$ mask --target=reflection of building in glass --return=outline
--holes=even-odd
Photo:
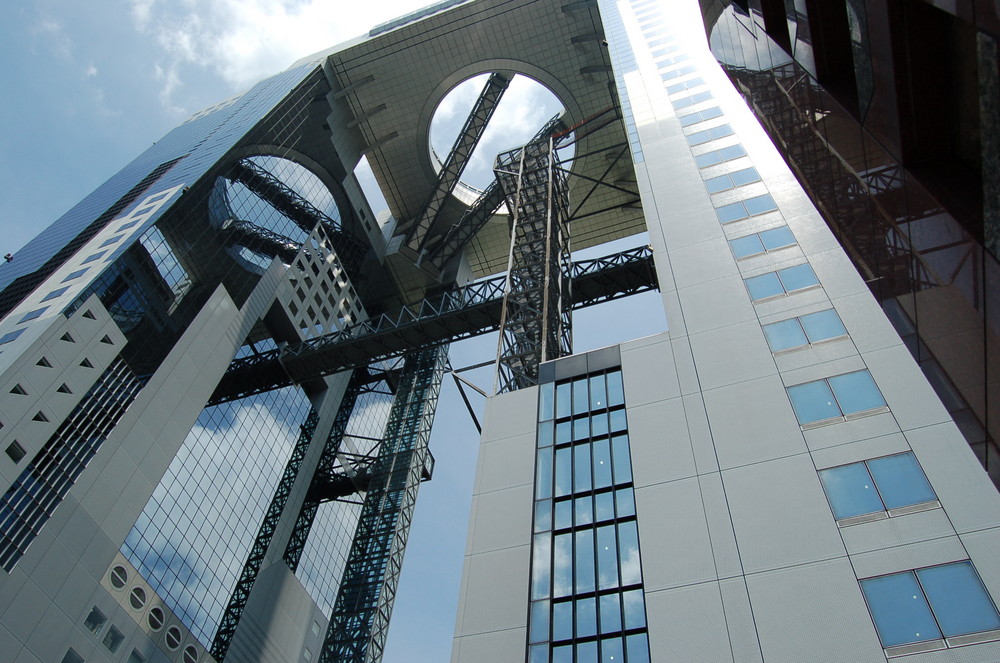
[[[968,13],[934,2],[790,2],[719,2],[701,0],[712,49],[857,267],[995,482],[1000,482],[1000,411],[992,394],[1000,383],[1000,344],[995,289],[1000,275],[1000,192],[994,174],[1000,157],[997,40],[1000,16],[992,4]]]
[[[303,61],[235,98],[193,116],[112,178],[0,268],[0,490],[0,650],[16,661],[380,661],[418,491],[435,469],[428,442],[452,341],[499,330],[495,393],[487,401],[453,649],[455,661],[864,661],[944,650],[955,661],[1000,659],[1000,583],[995,558],[1000,502],[952,418],[980,414],[974,399],[940,401],[921,371],[891,324],[913,318],[932,299],[979,281],[956,273],[947,289],[937,281],[952,250],[939,236],[957,213],[943,203],[881,228],[857,215],[823,222],[830,207],[792,155],[790,171],[703,44],[687,39],[701,28],[693,2],[666,13],[656,0],[444,2],[372,29],[367,36]],[[772,131],[794,113],[797,94],[824,95],[803,73],[826,66],[806,2],[774,42],[747,21],[776,19],[743,4],[707,6],[713,48]],[[514,76],[530,76],[556,94],[566,110],[528,131],[525,145],[505,145],[493,165],[495,180],[478,192],[457,187]],[[828,158],[845,128],[832,106],[811,108],[799,137],[812,150],[817,126],[827,129],[825,173],[850,175],[824,190],[850,210],[919,204],[907,171]],[[572,311],[641,292],[665,309],[670,331],[640,338],[622,316],[614,346],[573,354]],[[865,126],[879,118],[880,72],[869,37],[876,23],[864,3],[848,2],[841,10],[843,44],[858,62],[848,91]],[[428,126],[447,91],[472,78],[481,87],[447,154],[431,154]],[[938,360],[919,367],[954,369],[933,347],[935,334],[918,315],[919,338]],[[380,190],[367,190],[353,173],[366,162]],[[799,72],[804,92],[784,86],[784,66]],[[979,280],[988,260],[972,250]]]

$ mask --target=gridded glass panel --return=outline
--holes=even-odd
[[[781,227],[761,232],[759,235],[764,247],[769,251],[775,250],[779,248],[795,245],[796,241],[794,236],[791,231],[786,225]]]
[[[799,323],[798,319],[794,318],[763,326],[763,329],[769,345],[773,352],[777,352],[797,347],[803,346],[808,344],[808,340],[802,328]]]
[[[784,293],[781,282],[775,272],[771,272],[762,275],[746,279],[745,283],[752,300],[756,301],[780,295]]]
[[[971,562],[962,562],[920,569],[916,571],[917,576],[942,632],[948,637],[989,630],[1000,629],[1000,617]]]
[[[809,264],[805,264],[798,265],[780,270],[777,273],[786,292],[790,292],[818,285],[819,282],[812,268]]]
[[[820,471],[819,476],[836,519],[840,520],[863,514],[883,511],[884,507],[874,483],[864,463],[855,463]]]
[[[849,414],[886,406],[886,404],[873,379],[868,371],[864,370],[828,378],[830,385],[844,414]]]
[[[730,239],[729,244],[734,255],[738,259],[760,254],[765,252],[765,249],[760,238],[756,233],[751,235],[731,240]]]
[[[877,486],[886,509],[893,509],[909,505],[936,500],[935,494],[913,454],[908,452],[867,461],[867,466]]]
[[[841,412],[835,401],[833,394],[825,380],[821,380],[793,386],[786,389],[790,399],[797,418],[800,424],[805,424],[841,416]]]
[[[819,341],[847,335],[847,331],[839,317],[833,308],[799,317],[801,324],[810,342],[814,343]]]
[[[937,639],[941,637],[941,633],[931,613],[927,603],[913,573],[909,572],[862,580],[861,587],[867,602],[880,639],[884,647],[888,647],[909,643]]]

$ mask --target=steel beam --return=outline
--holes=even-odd
[[[401,229],[405,236],[405,246],[418,253],[422,248],[447,198],[459,183],[460,177],[484,131],[510,81],[506,74],[492,73],[473,107],[441,168],[434,189],[418,215]]]

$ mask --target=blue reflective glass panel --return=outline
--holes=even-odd
[[[614,498],[611,492],[595,494],[595,517],[598,522],[609,520],[615,517],[614,506]]]
[[[571,415],[571,382],[557,385],[556,392],[556,418],[562,418]]]
[[[610,421],[610,427],[612,433],[624,431],[627,427],[626,413],[624,409],[619,409],[609,413]]]
[[[701,111],[701,115],[702,119],[706,120],[711,119],[722,116],[723,113],[719,107],[713,107]],[[689,58],[686,56],[677,56],[679,57],[674,59],[677,61],[687,60]]]
[[[834,309],[830,309],[802,316],[800,320],[810,342],[814,343],[823,340],[846,335],[847,332],[842,322]]]
[[[573,645],[571,644],[553,647],[551,663],[573,663]]]
[[[622,643],[621,638],[607,638],[601,641],[601,663],[621,663],[624,659]]]
[[[615,483],[618,484],[630,482],[632,479],[630,463],[629,446],[627,435],[617,435],[612,440],[613,470]]]
[[[932,616],[922,592],[912,571],[860,581],[861,586],[877,629],[879,637],[884,647],[940,638],[941,634]]]
[[[848,414],[885,406],[885,402],[869,372],[865,370],[832,377],[828,379],[831,387],[844,414]]]
[[[558,497],[570,494],[572,491],[572,467],[571,448],[564,448],[556,450],[555,476],[555,496]]]
[[[554,536],[553,565],[553,589],[552,596],[557,598],[571,594],[573,585],[572,570],[573,553],[572,548],[572,534],[567,533]]]
[[[549,600],[532,602],[530,612],[530,633],[529,638],[530,642],[539,642],[549,640]]]
[[[590,377],[590,409],[593,410],[604,408],[607,406],[607,398],[605,376],[602,374]]]
[[[572,421],[573,427],[573,440],[576,441],[584,440],[590,437],[590,418],[585,416]]]
[[[549,446],[553,444],[553,437],[554,427],[552,419],[538,423],[538,446],[541,447]]]
[[[780,270],[777,273],[786,292],[791,292],[820,284],[813,270],[809,264],[802,264]]]
[[[619,531],[620,571],[622,585],[629,585],[641,582],[641,566],[639,554],[639,546],[637,530],[637,525],[635,521],[628,521],[619,524]],[[626,604],[626,616],[628,606]]]
[[[579,492],[586,491],[591,489],[591,478],[592,468],[590,448],[590,444],[582,444],[574,447],[574,492]]]
[[[867,466],[877,486],[886,508],[888,509],[935,500],[936,496],[913,454],[908,452],[881,458],[867,461]]]
[[[539,500],[535,505],[534,530],[536,532],[549,531],[552,527],[552,504],[551,500]]]
[[[704,168],[722,162],[722,157],[716,150],[702,155],[695,157],[697,166],[700,168]]]
[[[593,499],[591,495],[585,496],[574,499],[574,523],[577,527],[589,525],[593,523]]]
[[[608,402],[608,406],[615,406],[624,404],[624,393],[622,379],[622,375],[620,371],[615,371],[607,374]]]
[[[606,589],[618,586],[618,552],[614,525],[607,525],[597,529],[598,575],[599,589]]]
[[[752,216],[772,211],[777,209],[776,205],[770,195],[766,194],[743,200],[748,214]]]
[[[784,291],[776,273],[773,272],[746,279],[745,283],[752,300],[756,301],[783,294]]]
[[[42,315],[46,311],[48,307],[43,307],[27,313],[19,320],[19,323],[30,321],[36,319]]]
[[[573,414],[581,414],[589,411],[589,398],[588,381],[586,377],[573,382]]]
[[[579,594],[594,591],[595,585],[594,529],[584,529],[576,532],[575,537],[575,569],[576,593]]]
[[[49,301],[56,298],[60,296],[67,291],[69,287],[67,286],[54,290],[47,294],[41,301],[42,302]]]
[[[552,639],[556,641],[570,639],[573,637],[573,605],[571,601],[566,601],[559,603],[553,603],[552,628]]]
[[[532,599],[541,599],[549,596],[551,538],[550,534],[540,534],[534,536],[532,547]]]
[[[625,630],[646,627],[643,595],[643,591],[639,589],[622,593],[625,621]]]
[[[730,176],[735,186],[740,186],[759,181],[760,178],[757,172],[754,168],[747,168],[731,173]]]
[[[748,215],[742,201],[722,206],[716,208],[716,213],[720,223],[725,224],[737,221],[746,218]]]
[[[552,493],[552,447],[539,449],[537,453],[536,480],[536,498],[544,498],[551,497]]]
[[[532,645],[529,649],[529,663],[549,663],[548,652],[548,644],[542,644],[540,645]]]
[[[790,229],[786,226],[760,232],[760,238],[765,248],[770,251],[796,244],[796,241]]]
[[[747,155],[744,149],[741,144],[737,144],[721,148],[718,151],[719,155],[725,160],[730,160]]]
[[[82,264],[87,264],[97,260],[105,255],[108,251],[102,251],[93,254],[89,256],[80,263]]]
[[[723,176],[714,177],[705,181],[705,187],[710,194],[723,191],[733,187],[733,183],[729,175],[721,175]]]
[[[590,642],[581,643],[576,645],[576,663],[598,663],[598,645],[596,641],[592,641]]]
[[[555,444],[563,444],[571,441],[573,429],[572,426],[572,421],[563,421],[556,424],[556,429]]]
[[[820,471],[819,475],[835,517],[838,520],[854,516],[883,510],[883,504],[864,463],[856,463]]]
[[[594,487],[598,489],[612,485],[611,453],[609,440],[604,439],[593,442],[593,455]]]
[[[541,385],[539,389],[539,421],[551,420],[554,416],[554,392],[555,384],[550,382]]]
[[[840,416],[841,412],[834,399],[828,384],[823,380],[793,386],[786,389],[790,399],[797,418],[800,424],[804,424]]]
[[[600,629],[602,634],[612,633],[620,631],[622,626],[620,600],[619,594],[615,594],[605,595],[600,597]]]
[[[603,412],[591,416],[592,435],[596,437],[608,434],[608,418],[607,413]]]
[[[582,638],[597,635],[597,607],[596,598],[590,598],[581,599],[576,602],[576,638]]]
[[[764,247],[758,235],[755,234],[735,239],[729,242],[732,252],[737,259],[743,258],[764,253]]]
[[[647,635],[643,633],[628,636],[626,640],[626,647],[629,663],[650,663],[650,656]]]
[[[803,346],[808,344],[808,340],[797,319],[794,318],[767,325],[763,327],[769,346],[773,352],[777,352],[797,347]]]
[[[966,561],[958,563],[919,569],[916,573],[944,635],[948,637],[987,630],[1000,629],[1000,616],[971,563]]]
[[[26,329],[21,328],[7,333],[0,337],[0,345],[4,344],[9,343],[17,339]]]
[[[632,488],[625,488],[616,490],[617,516],[620,518],[630,517],[635,515],[635,509],[634,494]]]
[[[555,503],[555,529],[561,530],[572,526],[573,512],[572,500],[564,500]]]
[[[75,279],[81,276],[87,272],[89,268],[85,268],[80,270],[75,271],[66,276],[62,281],[64,283]]]

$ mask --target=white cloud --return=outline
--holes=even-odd
[[[93,64],[89,64],[84,71],[84,76],[89,78],[90,77],[95,77],[98,73],[98,69]]]
[[[157,3],[153,0],[130,0],[130,13],[134,27],[140,32],[152,36],[162,50],[168,68],[186,65],[208,70],[222,77],[234,90],[243,88],[260,79],[283,69],[298,59],[364,33],[374,25],[422,6],[422,0],[383,0],[361,12],[345,12],[342,4],[325,0],[307,0],[303,2],[288,0],[209,0],[201,2]],[[169,89],[164,85],[162,94],[170,105],[171,94],[180,80]]]

